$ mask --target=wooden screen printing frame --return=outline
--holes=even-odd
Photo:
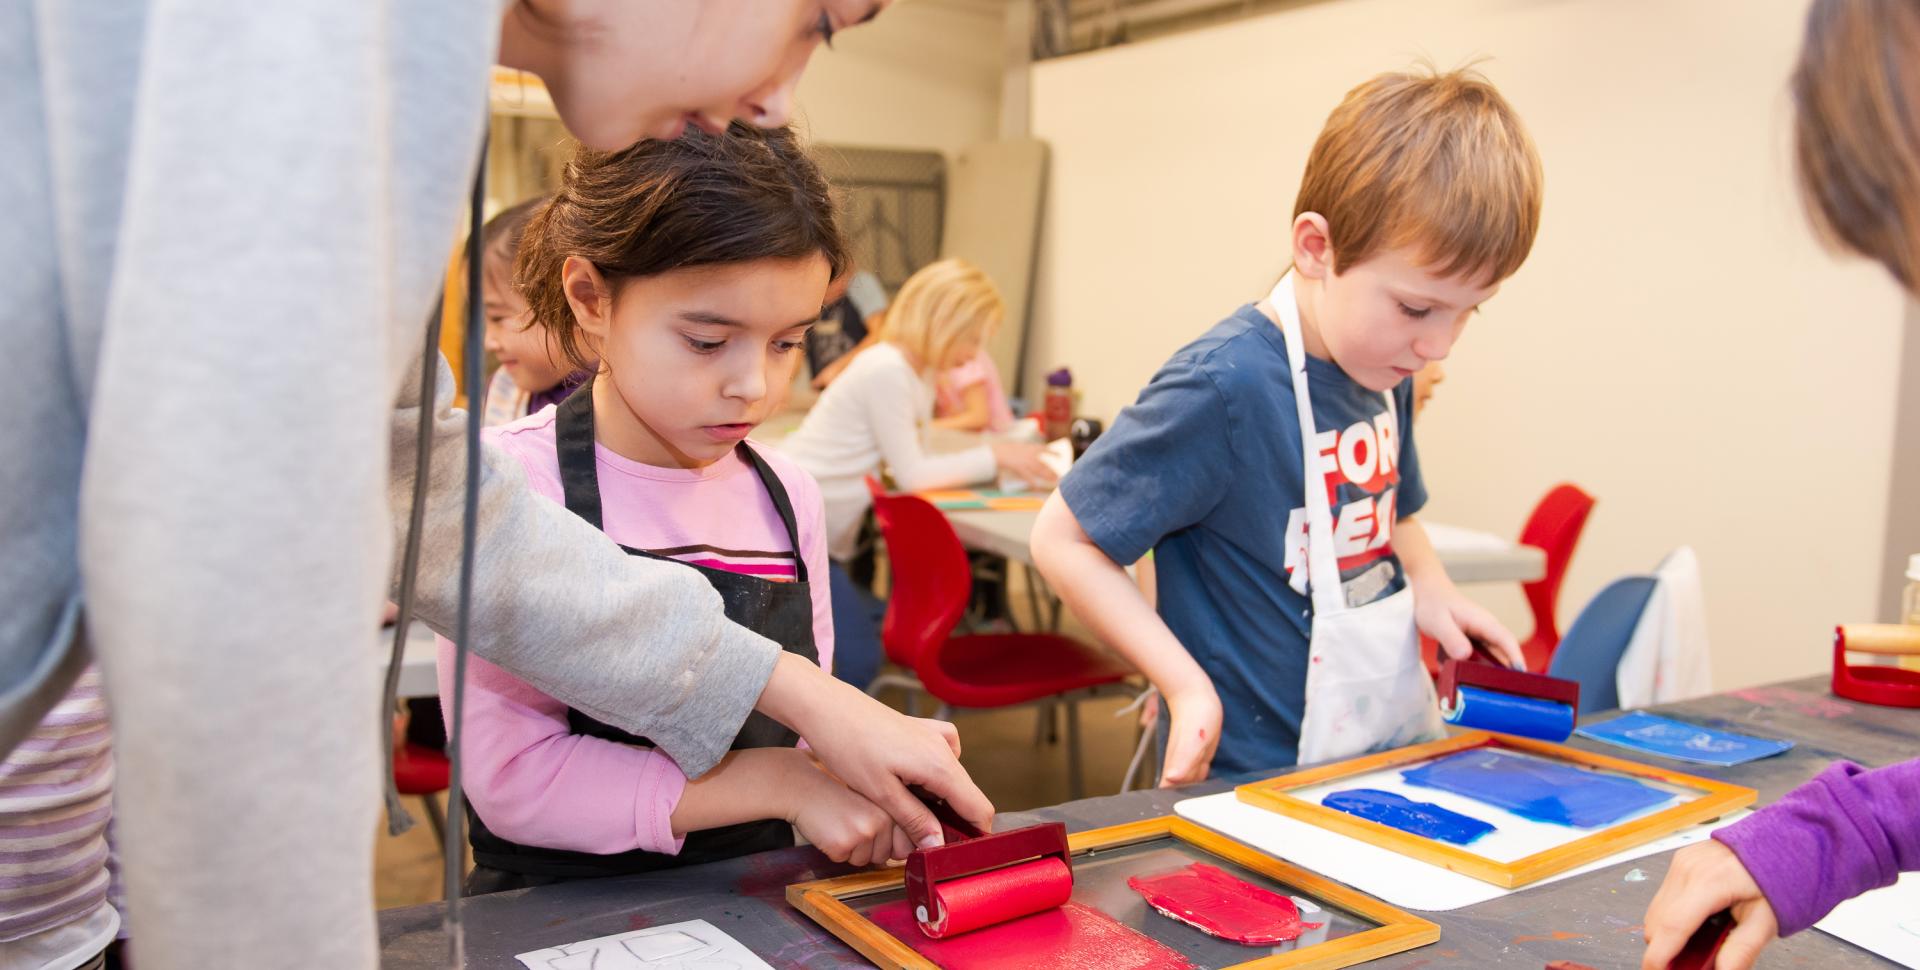
[[[1335,970],[1433,943],[1441,937],[1438,925],[1172,815],[1071,834],[1068,847],[1075,858],[1091,852],[1172,839],[1292,887],[1317,903],[1326,902],[1379,925],[1375,928],[1280,954],[1273,954],[1233,965],[1234,970]],[[887,868],[788,886],[787,901],[883,970],[939,970],[938,965],[877,926],[843,900],[904,888],[904,869]]]
[[[1237,799],[1506,889],[1518,888],[1751,805],[1758,799],[1754,789],[1598,754],[1555,743],[1474,730],[1436,741],[1317,767],[1236,787]],[[1293,791],[1396,767],[1419,763],[1483,746],[1548,757],[1555,761],[1698,790],[1702,796],[1643,817],[1625,821],[1572,841],[1507,863],[1489,859],[1462,847],[1406,832],[1298,797]]]

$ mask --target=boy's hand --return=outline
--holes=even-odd
[[[804,838],[832,860],[862,867],[881,864],[892,858],[904,858],[913,848],[912,842],[885,811],[841,783],[808,756],[793,759],[784,781],[788,799],[787,819]]]
[[[1202,781],[1208,777],[1211,762],[1220,739],[1223,717],[1222,707],[1211,684],[1204,683],[1175,692],[1163,693],[1168,709],[1170,731],[1159,787],[1172,787]]]
[[[1420,632],[1434,639],[1448,656],[1463,661],[1473,654],[1472,640],[1477,639],[1487,644],[1498,659],[1511,668],[1524,670],[1526,666],[1524,656],[1515,637],[1491,613],[1459,592],[1449,580],[1416,586],[1414,591],[1417,626]]]
[[[1749,970],[1763,947],[1778,935],[1777,916],[1738,857],[1722,843],[1710,840],[1679,850],[1644,919],[1647,946],[1642,959],[1642,970],[1664,970],[1708,917],[1730,906],[1735,925],[1723,943],[1716,961],[1716,970]]]

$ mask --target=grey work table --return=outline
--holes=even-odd
[[[864,960],[783,901],[787,884],[843,873],[810,848],[795,848],[669,872],[576,883],[470,898],[466,903],[468,967],[477,970],[520,968],[513,954],[688,919],[705,919],[735,937],[774,967],[826,968],[864,965]],[[1646,857],[1452,912],[1420,914],[1442,926],[1440,942],[1370,963],[1380,968],[1509,967],[1537,970],[1547,961],[1571,960],[1599,968],[1637,967],[1642,947],[1640,921],[1670,862],[1671,854]],[[1920,711],[1883,708],[1834,699],[1823,676],[1718,695],[1652,709],[1710,726],[1797,741],[1787,754],[1728,769],[1683,765],[1680,770],[1754,787],[1766,805],[1841,757],[1875,767],[1920,756]],[[996,827],[1056,818],[1078,831],[1172,813],[1175,801],[1230,788],[1230,780],[1218,780],[1175,791],[1149,791],[1084,800],[1033,812],[1008,813]],[[441,903],[381,912],[380,939],[385,970],[440,970],[445,964]],[[1891,963],[1816,930],[1771,945],[1759,961],[1765,967],[1894,967]],[[1616,754],[1617,750],[1576,737],[1574,746]],[[1628,754],[1638,760],[1678,766],[1662,759]],[[1635,868],[1645,873],[1643,881],[1626,879]]]

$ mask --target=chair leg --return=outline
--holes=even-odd
[[[1064,704],[1066,711],[1069,785],[1069,800],[1077,800],[1084,797],[1084,784],[1082,776],[1082,758],[1078,702],[1069,702]]]
[[[444,811],[440,805],[437,796],[431,792],[421,796],[430,827],[435,835],[436,844],[444,859],[446,850],[446,821]]]
[[[1038,747],[1044,744],[1057,743],[1058,737],[1055,714],[1058,704],[1052,700],[1043,700],[1036,706],[1036,715],[1034,745]]]

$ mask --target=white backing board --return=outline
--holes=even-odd
[[[1906,873],[1893,885],[1867,893],[1839,905],[1826,918],[1815,924],[1815,928],[1907,967],[1920,970],[1920,873]]]
[[[1505,889],[1266,809],[1240,802],[1232,791],[1181,801],[1175,805],[1176,814],[1254,847],[1406,909],[1430,912],[1453,910],[1648,855],[1672,850],[1705,839],[1713,830],[1750,813],[1742,811],[1713,822],[1695,826],[1516,890]]]

